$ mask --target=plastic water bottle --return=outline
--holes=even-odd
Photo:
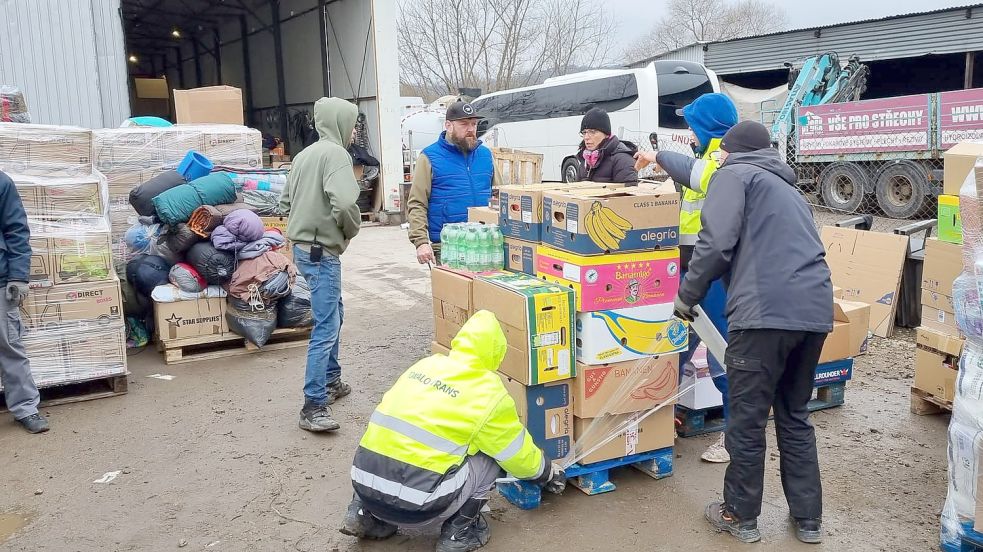
[[[491,269],[493,259],[492,248],[493,240],[489,228],[485,225],[481,225],[478,230],[480,239],[480,252],[479,263],[480,271],[487,271]]]
[[[504,237],[498,225],[492,225],[491,227],[494,247],[493,262],[493,269],[500,270],[504,268],[505,251],[504,248]]]
[[[442,264],[449,264],[448,261],[453,255],[453,237],[452,239],[453,229],[451,224],[445,224],[441,229],[440,235],[441,251],[441,260]]]
[[[476,228],[472,226],[467,228],[464,241],[465,259],[463,268],[468,271],[475,272],[480,271],[481,253],[480,254],[481,244],[481,239]]]

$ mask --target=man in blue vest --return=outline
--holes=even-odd
[[[498,185],[492,153],[477,137],[477,124],[481,117],[471,104],[459,100],[448,107],[444,125],[445,129],[435,143],[424,149],[418,158],[407,206],[409,225],[409,238],[415,247],[419,263],[440,263],[440,233],[444,224],[467,222],[467,208],[488,206],[493,184]]]

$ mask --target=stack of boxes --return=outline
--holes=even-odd
[[[108,189],[105,176],[93,170],[90,162],[91,132],[79,128],[38,125],[0,124],[0,168],[12,178],[26,210],[31,232],[30,294],[20,309],[26,347],[35,381],[40,388],[126,374],[125,335],[119,282],[113,270],[110,249],[110,228],[107,215]]]

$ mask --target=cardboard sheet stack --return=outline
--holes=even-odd
[[[963,537],[970,534],[973,542],[980,542],[983,537],[983,431],[983,311],[983,210],[983,156],[983,144],[959,144],[945,155],[945,189],[950,194],[959,181],[959,206],[962,223],[962,270],[951,284],[956,325],[965,337],[953,385],[952,414],[949,429],[949,447],[948,494],[942,514],[941,544],[944,551],[966,550]],[[954,150],[962,151],[956,156],[951,156]]]
[[[179,125],[163,128],[136,127],[92,130],[92,161],[96,169],[105,174],[109,184],[109,213],[112,231],[113,254],[119,268],[124,262],[126,251],[123,235],[136,220],[137,215],[129,203],[129,194],[132,189],[165,171],[175,169],[190,149],[205,155],[214,165],[239,169],[256,169],[262,167],[262,145],[260,131],[237,125],[210,124],[206,125]]]
[[[962,271],[962,246],[931,238],[926,243],[922,275],[921,294],[922,311],[921,325],[916,331],[915,374],[913,388],[932,396],[940,401],[953,401],[958,367],[964,340],[956,321],[955,305],[953,299],[953,282]]]
[[[12,178],[27,212],[31,233],[30,295],[21,307],[24,341],[31,363],[33,375],[40,388],[126,374],[125,335],[119,282],[112,268],[108,211],[108,189],[105,177],[92,169],[90,161],[91,133],[81,128],[19,124],[0,124],[0,168]]]

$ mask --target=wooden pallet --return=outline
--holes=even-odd
[[[205,336],[158,342],[158,349],[164,354],[165,364],[169,365],[207,360],[211,360],[268,351],[275,351],[307,346],[310,336],[311,328],[286,328],[275,330],[267,344],[260,348],[249,342],[239,335],[232,333],[216,336]]]
[[[496,173],[498,174],[503,185],[528,185],[542,182],[542,169],[543,155],[514,149],[493,147],[492,151]]]
[[[373,213],[369,212],[362,212],[364,213],[360,213],[361,217],[361,222],[371,222],[372,220]]]
[[[677,405],[676,410],[676,422],[677,434],[681,437],[689,437],[726,430],[726,421],[724,420],[722,407],[715,407],[698,410],[691,410],[685,407]],[[840,406],[845,403],[845,382],[838,382],[815,387],[815,397],[809,401],[807,409],[811,412]]]
[[[960,523],[959,532],[959,543],[942,543],[941,548],[942,552],[983,552],[983,534],[974,530],[974,520],[968,520]]]
[[[48,407],[118,396],[128,393],[128,373],[66,384],[43,387],[39,390],[41,398],[40,407]],[[8,410],[5,402],[0,399],[0,413]],[[1,391],[0,398],[5,398]]]
[[[917,415],[927,415],[938,414],[945,411],[952,412],[952,401],[942,399],[915,387],[911,387],[911,399],[910,408],[911,412]]]
[[[632,467],[655,479],[660,479],[671,476],[673,472],[674,449],[669,447],[661,449],[591,464],[574,464],[565,470],[569,482],[589,496],[613,491],[617,488],[610,479],[611,470],[623,467]],[[541,490],[538,485],[522,480],[498,484],[499,493],[510,502],[521,509],[528,510],[538,508],[541,502]]]

